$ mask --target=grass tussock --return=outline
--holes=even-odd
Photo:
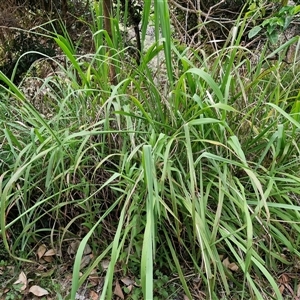
[[[95,48],[94,53],[80,54],[67,36],[56,34],[54,38],[65,58],[65,63],[49,57],[56,70],[43,79],[33,99],[24,93],[22,82],[17,86],[1,73],[0,154],[1,236],[6,253],[23,263],[33,261],[33,247],[46,239],[61,253],[68,239],[78,234],[81,242],[74,259],[72,285],[69,297],[74,300],[76,292],[90,274],[105,259],[109,259],[100,299],[112,299],[116,266],[121,266],[122,274],[129,274],[138,279],[143,299],[166,299],[157,285],[158,277],[174,274],[180,284],[173,292],[176,296],[184,295],[193,300],[196,279],[203,299],[231,299],[233,295],[241,299],[285,299],[278,276],[287,269],[296,274],[299,257],[300,182],[299,165],[300,96],[299,87],[300,69],[298,60],[299,38],[293,38],[273,53],[267,54],[267,46],[257,60],[253,52],[239,45],[244,27],[237,28],[236,39],[225,44],[222,49],[210,55],[177,46],[171,42],[167,8],[163,6],[157,20],[161,25],[164,40],[162,48],[159,41],[143,53],[140,67],[126,59],[126,49],[121,51],[115,41],[110,39],[97,20],[91,25]],[[92,246],[94,258],[86,268],[81,268],[81,260],[87,243]],[[165,70],[154,71],[149,65],[163,52],[165,59]],[[109,63],[113,63],[117,69],[118,84],[113,86],[109,83]],[[290,45],[297,45],[292,64],[285,63],[285,53]],[[111,49],[108,54],[104,39]],[[268,60],[275,55],[279,60]]]

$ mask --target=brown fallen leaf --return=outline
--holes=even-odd
[[[39,286],[35,285],[34,285],[29,289],[29,293],[31,293],[35,295],[36,296],[40,297],[46,295],[48,295],[49,294],[47,290],[44,289]]]
[[[284,273],[280,275],[278,279],[279,286],[279,290],[282,295],[284,293],[286,289],[290,289],[287,287],[289,287],[289,283],[291,279],[289,278],[291,277],[287,276],[289,275]]]
[[[41,261],[42,263],[42,260],[43,260],[48,263],[52,262],[53,261],[53,257],[51,256],[43,256],[43,257]]]
[[[89,296],[91,300],[98,300],[99,298],[99,296],[95,291],[91,290],[89,294]]]
[[[238,268],[237,264],[233,263],[231,263],[228,265],[228,269],[230,269],[232,271],[238,271],[239,267]]]
[[[37,268],[36,270],[39,271],[43,271],[47,269],[47,267],[43,265],[40,264]]]
[[[230,263],[229,260],[228,256],[227,258],[225,258],[222,262],[223,265],[227,268]]]
[[[135,283],[132,279],[128,278],[130,277],[125,277],[120,280],[127,286],[136,284]]]
[[[90,255],[85,255],[84,257],[83,255],[80,265],[80,270],[88,265],[89,265],[89,264],[91,260],[91,259]]]
[[[239,268],[237,264],[235,263],[230,263],[228,256],[227,258],[225,258],[222,262],[223,265],[228,269],[232,271],[237,271]]]
[[[286,284],[290,282],[291,280],[290,276],[286,273],[284,273],[280,275],[278,279],[278,282],[281,284]]]
[[[93,269],[90,274],[88,278],[89,281],[92,286],[96,286],[97,285],[101,282],[102,278],[100,277],[99,276],[96,269]]]
[[[107,270],[109,266],[110,262],[110,261],[106,259],[102,261],[101,262],[101,267],[104,269],[102,270]]]
[[[78,240],[77,240],[73,242],[69,245],[67,252],[70,256],[73,255],[75,255],[77,252],[81,242]],[[90,246],[88,245],[90,244],[86,244],[85,246],[83,255],[87,255],[91,253],[92,251]]]
[[[38,249],[36,255],[37,253],[38,259],[41,259],[43,257],[47,250],[47,248],[45,244],[41,244],[43,245],[40,245]]]
[[[135,285],[128,285],[127,288],[130,293],[133,289],[135,287],[133,286]]]
[[[119,297],[123,300],[124,300],[124,295],[121,287],[118,280],[116,280],[114,292],[114,296],[115,295]]]
[[[56,250],[55,249],[51,249],[47,251],[44,253],[44,256],[52,256],[56,255]]]
[[[297,286],[297,297],[299,297],[300,299],[300,282]]]
[[[73,242],[69,245],[69,246],[67,250],[67,252],[71,257],[71,255],[75,255],[77,251],[80,244],[80,242],[81,241],[77,240]]]
[[[87,255],[92,253],[92,250],[90,246],[88,245],[90,244],[86,244],[84,250],[83,255]]]
[[[18,280],[15,282],[14,283],[15,285],[19,284],[21,285],[20,290],[23,291],[26,289],[27,285],[27,278],[24,272],[22,271],[19,275]]]
[[[285,286],[283,284],[279,286],[279,290],[281,295],[282,295],[285,289]]]

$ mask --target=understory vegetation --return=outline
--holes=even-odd
[[[7,75],[0,71],[0,211],[1,248],[0,257],[0,299],[30,299],[30,293],[50,299],[77,299],[79,291],[88,290],[87,299],[299,299],[300,239],[300,90],[299,35],[292,36],[280,42],[266,39],[271,35],[286,30],[282,24],[269,22],[253,30],[257,7],[247,8],[237,18],[222,45],[195,47],[186,44],[171,31],[168,1],[155,1],[154,9],[145,0],[141,33],[143,43],[148,28],[153,25],[156,37],[151,45],[143,45],[140,66],[130,56],[132,45],[125,44],[124,35],[114,18],[112,39],[103,28],[101,7],[98,2],[91,3],[89,27],[91,40],[89,49],[80,47],[81,40],[74,40],[61,21],[60,30],[36,28],[39,35],[55,43],[55,55],[27,49]],[[15,80],[22,57],[30,54],[39,55],[36,61]],[[266,29],[265,42],[251,47],[245,47],[245,37],[260,37]],[[48,295],[31,292],[32,282],[48,291]],[[111,83],[110,70],[112,64],[116,71],[116,83]],[[26,277],[25,281],[20,279],[21,270]],[[18,288],[13,287],[19,276]],[[287,17],[283,12],[278,18]]]

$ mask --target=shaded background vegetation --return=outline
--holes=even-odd
[[[60,54],[57,49],[53,40],[53,33],[58,34],[63,34],[68,32],[69,37],[75,44],[77,48],[83,51],[89,51],[94,47],[93,43],[93,39],[90,33],[90,26],[92,19],[89,1],[55,1],[51,0],[47,1],[24,1],[11,0],[0,3],[0,67],[2,72],[11,78],[16,64],[21,56],[26,53],[26,56],[22,57],[13,77],[15,82],[19,83],[23,74],[29,69],[33,62],[45,56],[53,57]],[[136,25],[138,30],[138,26],[141,20],[142,8],[141,2],[134,2],[134,4],[129,4],[129,13],[126,18],[126,26]],[[121,1],[121,10],[125,11],[125,2]],[[137,56],[136,51],[133,51],[133,55]],[[140,45],[135,46],[140,50]],[[122,22],[120,17],[120,23]]]
[[[32,1],[28,0],[24,1],[10,0],[0,2],[0,67],[5,74],[11,77],[16,63],[21,55],[30,51],[39,52],[29,54],[23,57],[14,77],[16,82],[20,81],[22,74],[27,71],[33,62],[41,57],[41,53],[51,56],[58,54],[55,50],[55,46],[51,37],[51,32],[62,33],[62,23],[73,41],[78,41],[77,46],[91,48],[92,38],[86,35],[89,29],[87,22],[91,21],[89,6],[89,1],[46,0]],[[226,40],[235,21],[242,10],[247,11],[247,7],[256,1],[191,1],[179,1],[171,0],[170,5],[170,11],[172,23],[174,30],[174,36],[178,38],[180,42],[189,46],[207,48],[211,45],[213,49],[217,47],[221,48]],[[277,9],[280,4],[277,0],[267,4],[258,2],[256,8],[262,20]],[[137,21],[131,20],[125,25],[130,26],[134,23],[140,23],[141,17],[137,17]],[[129,2],[129,6],[141,6],[140,1]],[[124,9],[124,4],[120,7]],[[141,9],[137,10],[142,13]]]

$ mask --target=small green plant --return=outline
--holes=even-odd
[[[7,293],[3,294],[5,300],[13,300],[17,299],[18,300],[23,298],[23,296],[21,292],[22,284],[12,284],[10,288]]]
[[[298,6],[283,6],[276,14],[271,17],[267,18],[261,25],[258,25],[254,27],[249,31],[248,35],[249,39],[255,37],[264,27],[266,30],[266,34],[268,38],[272,44],[276,44],[281,33],[283,33],[288,27],[297,14],[300,12],[300,5],[296,5]]]
[[[158,270],[155,271],[155,275],[156,279],[154,281],[154,299],[156,300],[163,299],[167,299],[169,295],[174,294],[176,289],[175,290],[175,286],[171,284],[168,284],[171,278],[160,271]]]

